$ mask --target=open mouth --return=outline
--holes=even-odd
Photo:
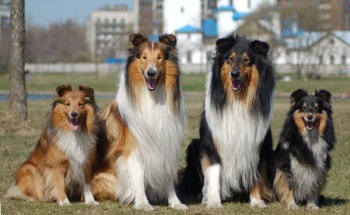
[[[305,124],[307,130],[309,130],[309,131],[313,129],[314,125],[315,124],[311,121],[306,121]]]
[[[233,79],[232,82],[232,87],[234,91],[239,91],[241,89],[242,81],[241,79]]]
[[[79,120],[77,119],[70,119],[70,123],[69,127],[70,125],[70,130],[75,131],[79,128]]]
[[[160,75],[158,78],[146,78],[147,87],[149,91],[154,91],[156,89],[159,79]]]

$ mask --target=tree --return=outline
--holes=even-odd
[[[9,61],[10,83],[9,113],[21,122],[27,119],[27,103],[25,82],[24,61],[25,63],[24,54],[25,32],[25,19],[24,0],[11,0],[11,33],[10,50]]]

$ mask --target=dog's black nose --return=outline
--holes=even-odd
[[[313,114],[309,113],[307,116],[308,121],[309,120],[312,120],[313,116]]]
[[[72,119],[73,118],[76,118],[78,114],[76,113],[78,112],[73,111],[71,114]]]
[[[238,78],[240,74],[239,70],[237,69],[233,69],[231,72],[231,78]]]
[[[152,78],[153,77],[156,75],[156,70],[154,68],[150,68],[147,72],[148,77]]]

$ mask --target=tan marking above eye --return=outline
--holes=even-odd
[[[232,64],[236,56],[236,55],[237,54],[233,53],[227,58],[226,62],[230,64]]]
[[[305,109],[307,109],[307,104],[304,103],[302,108]]]

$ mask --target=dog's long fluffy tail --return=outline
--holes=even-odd
[[[183,194],[196,195],[201,192],[202,187],[202,183],[200,179],[203,178],[201,169],[199,155],[200,157],[200,150],[199,146],[200,144],[200,140],[198,139],[193,139],[191,143],[189,145],[186,151],[186,161],[187,165],[184,169],[180,170],[178,176],[179,178],[178,191]]]
[[[112,174],[105,172],[101,172],[96,175],[93,178],[91,182],[91,188],[94,198],[99,201],[110,200],[116,200],[116,196],[117,178]]]
[[[31,197],[24,194],[20,188],[16,185],[11,185],[13,186],[9,187],[6,193],[6,194],[3,195],[3,198],[8,199],[21,199],[29,201],[31,201],[35,200]]]

